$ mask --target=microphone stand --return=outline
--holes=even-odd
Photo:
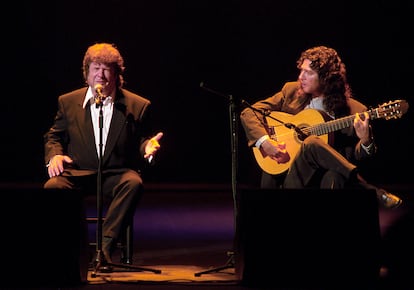
[[[158,274],[162,271],[157,269],[146,268],[135,266],[130,264],[107,262],[104,257],[102,250],[102,234],[103,212],[103,201],[102,178],[102,170],[103,148],[103,102],[106,97],[102,94],[100,90],[96,90],[98,95],[95,98],[96,109],[99,107],[99,156],[97,178],[97,210],[96,243],[96,257],[93,270],[90,277],[94,278],[100,273],[109,273],[113,271],[113,267],[141,271],[148,271],[153,272]]]
[[[229,99],[229,115],[230,119],[231,139],[232,163],[232,188],[234,207],[234,219],[235,223],[234,227],[235,231],[235,237],[236,239],[238,234],[237,229],[238,212],[237,201],[237,152],[238,144],[237,142],[238,138],[237,134],[238,130],[238,120],[236,116],[235,103],[234,99],[232,95],[226,95],[211,89],[205,86],[203,82],[201,82],[200,87],[214,94],[219,95],[225,97]],[[242,104],[261,114],[266,124],[266,117],[270,118],[282,124],[290,129],[294,129],[301,138],[305,139],[308,135],[303,132],[300,128],[295,125],[291,123],[286,123],[270,115],[270,111],[262,110],[255,108],[248,103],[244,100],[240,100]],[[235,268],[235,255],[234,250],[228,252],[229,259],[227,261],[224,265],[215,268],[200,272],[195,273],[195,276],[198,277],[202,275],[220,271],[231,268]]]
[[[238,167],[237,162],[238,134],[237,136],[238,128],[238,119],[236,113],[236,107],[233,95],[226,95],[222,93],[216,91],[204,86],[204,82],[200,83],[200,87],[214,94],[228,98],[229,102],[229,116],[230,122],[231,140],[232,172],[232,176],[231,180],[233,201],[234,213],[234,230],[236,231],[237,218],[238,214],[237,203],[237,169]],[[215,272],[219,272],[226,269],[235,268],[234,250],[232,251],[228,251],[226,255],[230,257],[225,264],[221,266],[211,269],[204,271],[198,272],[194,274],[196,277],[200,277],[201,275]]]

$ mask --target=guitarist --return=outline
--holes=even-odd
[[[291,162],[288,170],[279,174],[270,174],[263,171],[261,182],[261,188],[305,188],[314,187],[335,189],[353,186],[362,186],[368,189],[375,189],[380,204],[387,208],[397,208],[402,202],[401,198],[366,182],[358,172],[357,162],[374,156],[377,150],[366,106],[353,98],[351,89],[347,80],[345,66],[335,49],[324,46],[318,46],[303,51],[297,61],[297,66],[299,73],[297,81],[285,83],[281,90],[272,96],[248,106],[241,113],[241,122],[246,134],[248,146],[259,149],[261,153],[275,161],[275,165]],[[334,142],[325,142],[319,137],[313,135],[305,136],[296,155],[290,157],[289,150],[289,145],[271,138],[272,133],[267,124],[265,116],[270,112],[283,112],[295,115],[309,108],[318,110],[333,119],[355,114],[352,125],[334,132]],[[292,128],[300,133],[300,128]]]

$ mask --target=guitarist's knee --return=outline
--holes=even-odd
[[[315,145],[316,144],[318,146],[323,143],[326,143],[317,136],[315,135],[309,135],[303,142],[303,146],[310,147]]]
[[[346,183],[346,178],[342,175],[337,172],[329,170],[322,176],[320,184],[320,188],[333,189],[343,189]]]

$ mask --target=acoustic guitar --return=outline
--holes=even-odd
[[[277,143],[282,142],[286,143],[286,149],[290,156],[290,160],[285,163],[279,163],[265,155],[263,151],[256,147],[253,147],[254,156],[261,169],[270,174],[275,175],[280,174],[289,169],[290,165],[298,151],[302,142],[307,136],[314,135],[319,136],[324,141],[329,143],[329,133],[349,127],[353,126],[353,122],[356,115],[351,115],[336,119],[327,120],[326,116],[323,112],[313,109],[306,109],[294,115],[282,112],[271,112],[266,118],[271,133],[270,140]],[[387,120],[400,118],[408,109],[408,103],[404,100],[394,100],[367,111],[371,120],[378,119],[383,119]]]

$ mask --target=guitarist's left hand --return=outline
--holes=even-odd
[[[359,113],[355,114],[354,122],[353,123],[355,130],[356,134],[364,145],[369,145],[371,142],[369,119],[369,114],[366,112],[362,113]]]

